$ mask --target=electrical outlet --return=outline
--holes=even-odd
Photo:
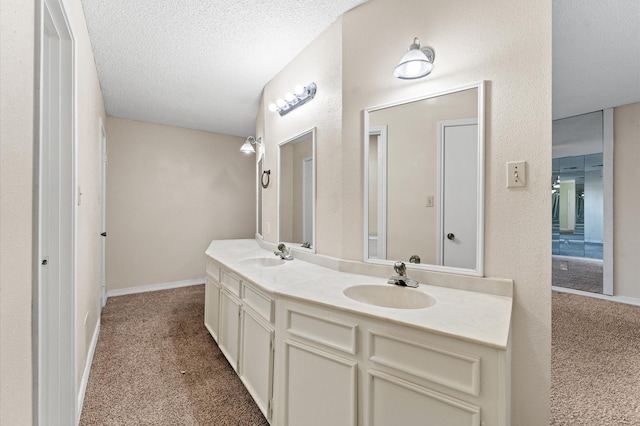
[[[507,162],[507,188],[522,187],[526,186],[526,161],[517,161],[513,162]]]

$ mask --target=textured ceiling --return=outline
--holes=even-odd
[[[108,115],[246,137],[254,133],[258,102],[264,85],[343,13],[368,0],[283,0],[275,1],[257,0],[82,0],[100,82]],[[292,86],[306,82],[291,82]]]
[[[253,135],[259,99],[264,85],[343,13],[368,0],[280,0],[276,2],[261,0],[82,0],[108,115],[240,136]],[[561,118],[640,101],[640,0],[553,0],[553,118]],[[291,82],[292,86],[307,82]]]
[[[640,0],[553,0],[553,118],[557,119],[626,104],[640,102]]]

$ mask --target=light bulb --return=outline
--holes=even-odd
[[[299,96],[301,96],[305,91],[305,87],[301,85],[297,85],[294,89],[294,93]]]
[[[288,91],[285,95],[285,100],[290,103],[296,99],[296,97],[293,93],[289,92]]]
[[[277,110],[278,108],[276,104],[275,103],[271,103],[269,106],[269,110],[272,112],[278,111]]]
[[[283,108],[287,106],[287,104],[285,100],[283,99],[279,99],[276,101],[276,105],[280,108]]]

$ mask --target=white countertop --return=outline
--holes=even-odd
[[[421,309],[402,309],[381,307],[356,301],[344,295],[343,291],[350,286],[366,284],[388,286],[386,279],[342,272],[297,259],[275,266],[263,266],[242,262],[250,258],[275,258],[273,252],[262,249],[255,240],[214,240],[207,249],[206,255],[267,292],[276,295],[318,304],[395,323],[500,349],[507,348],[513,298],[430,285],[422,283],[415,290],[426,293],[437,300],[434,306]],[[390,267],[390,277],[394,273]]]

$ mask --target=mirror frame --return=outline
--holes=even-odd
[[[370,128],[370,121],[369,114],[376,111],[396,106],[446,95],[476,88],[478,92],[477,100],[478,104],[478,140],[477,153],[478,163],[476,181],[477,189],[476,216],[477,228],[475,268],[470,269],[422,263],[418,264],[407,264],[408,267],[423,270],[484,277],[484,219],[485,145],[485,80],[457,87],[451,89],[427,94],[412,98],[366,108],[363,111],[363,132],[364,152],[362,157],[364,174],[364,201],[363,256],[364,262],[368,263],[393,266],[395,260],[369,258],[369,172],[368,167]],[[441,186],[441,179],[438,175],[437,187]],[[438,164],[438,171],[442,166]]]
[[[316,127],[312,127],[282,142],[278,143],[278,156],[277,160],[278,180],[277,209],[278,242],[283,242],[291,248],[312,253],[316,253],[317,238],[316,231],[316,227],[317,214],[316,210],[317,194],[317,160],[316,137]],[[311,135],[312,143],[312,154],[313,158],[312,171],[312,244],[311,248],[303,248],[300,244],[281,240],[281,222],[280,224],[282,182],[281,175],[281,148],[285,145],[309,134]]]

